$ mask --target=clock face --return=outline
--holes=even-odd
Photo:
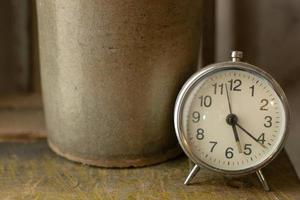
[[[192,161],[223,172],[233,172],[250,171],[260,167],[272,157],[280,148],[285,137],[286,125],[286,111],[281,99],[275,91],[271,82],[256,72],[250,70],[246,71],[238,68],[228,68],[228,69],[212,71],[207,75],[200,79],[185,93],[183,102],[180,109],[180,134],[183,134],[184,142],[180,141],[185,151],[193,157]]]

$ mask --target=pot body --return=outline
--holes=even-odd
[[[154,0],[115,0],[111,1],[99,0],[37,0],[40,55],[43,95],[48,135],[48,143],[55,152],[69,159],[87,164],[108,167],[118,167],[141,166],[158,163],[176,156],[181,152],[177,142],[173,128],[173,108],[177,93],[184,82],[196,69],[199,50],[201,31],[201,1],[197,0]]]

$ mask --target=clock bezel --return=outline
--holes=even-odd
[[[261,169],[267,165],[280,153],[283,148],[287,138],[290,120],[290,111],[287,99],[285,94],[281,87],[273,77],[269,74],[263,70],[253,65],[243,62],[237,62],[230,61],[212,64],[211,64],[192,75],[186,82],[183,86],[178,95],[176,100],[174,114],[174,122],[176,134],[178,140],[180,145],[185,153],[191,160],[193,162],[201,167],[207,168],[214,171],[225,175],[229,175],[233,176],[238,175],[244,175],[252,173]],[[273,152],[264,160],[260,163],[254,166],[247,168],[239,170],[227,170],[214,167],[206,163],[194,155],[188,143],[184,133],[182,125],[183,125],[182,120],[183,106],[189,94],[196,85],[200,81],[206,78],[212,74],[219,72],[225,70],[239,70],[248,72],[260,77],[268,81],[272,88],[278,96],[283,106],[286,121],[282,138],[280,142]]]

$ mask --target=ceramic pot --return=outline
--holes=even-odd
[[[43,94],[49,146],[58,154],[71,160],[77,161],[85,164],[108,167],[118,167],[141,166],[158,163],[174,157],[181,153],[173,128],[173,109],[176,96],[183,83],[196,69],[198,57],[201,32],[201,1],[197,0],[154,0],[115,0],[111,1],[97,0],[37,0],[39,38]]]

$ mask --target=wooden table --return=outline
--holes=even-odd
[[[233,199],[300,199],[300,184],[289,162],[285,153],[283,153],[269,166],[264,169],[265,175],[268,179],[273,192],[264,192],[256,176],[252,175],[234,179],[225,177],[207,170],[202,170],[195,179],[193,185],[189,186],[184,186],[183,181],[188,172],[188,160],[183,156],[177,159],[158,165],[144,168],[116,169],[105,169],[86,166],[68,161],[56,155],[49,149],[45,140],[40,140],[30,143],[0,143],[0,199],[51,199],[55,200],[66,199],[173,199],[203,199],[207,200],[212,199],[223,199],[221,200]]]

